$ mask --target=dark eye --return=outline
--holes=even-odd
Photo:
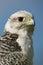
[[[23,17],[18,17],[18,21],[22,22],[23,21]]]

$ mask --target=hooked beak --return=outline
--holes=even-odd
[[[35,25],[34,20],[32,17],[31,18],[27,18],[26,21],[26,25],[33,25],[34,26]]]

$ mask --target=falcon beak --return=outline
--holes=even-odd
[[[34,20],[31,16],[31,18],[27,18],[26,21],[26,25],[28,26],[29,25],[33,25],[34,27]]]

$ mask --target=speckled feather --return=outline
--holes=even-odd
[[[31,65],[33,63],[31,62],[30,61],[28,62],[28,59],[19,51],[22,51],[21,47],[20,47],[16,41],[16,40],[18,37],[18,35],[16,34],[11,34],[7,32],[0,38],[0,65],[28,65],[28,64]],[[30,58],[30,60],[31,60],[31,59]],[[30,62],[30,64],[29,63]]]

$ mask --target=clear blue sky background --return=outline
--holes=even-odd
[[[30,11],[34,16],[35,22],[36,26],[35,24],[35,29],[33,37],[33,40],[34,44],[33,42],[34,50],[34,65],[43,65],[43,0],[0,0],[0,36],[1,36],[4,29],[4,26],[9,16],[13,13],[19,10],[25,10]]]

